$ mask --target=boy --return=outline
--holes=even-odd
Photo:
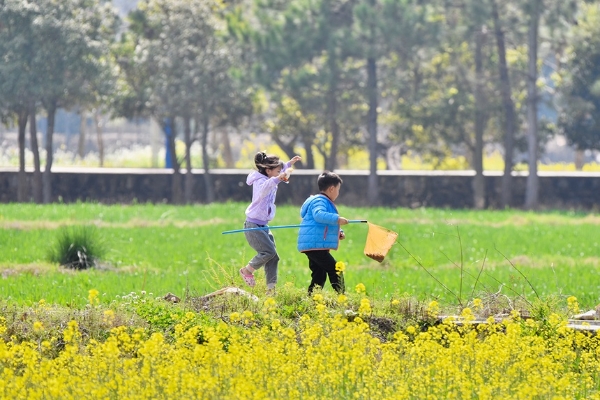
[[[344,232],[340,229],[340,225],[348,224],[348,219],[340,217],[334,202],[339,195],[340,188],[343,181],[337,174],[326,171],[319,176],[317,181],[320,194],[310,196],[302,205],[300,213],[302,220],[298,237],[298,250],[306,255],[309,261],[309,267],[312,272],[312,279],[308,291],[310,295],[316,286],[323,288],[328,275],[332,287],[339,293],[344,293],[345,289],[343,275],[335,270],[336,261],[330,253],[330,249],[337,250],[340,240],[345,238]]]

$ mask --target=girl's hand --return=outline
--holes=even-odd
[[[290,161],[291,165],[294,165],[297,161],[301,161],[302,158],[299,156],[297,155],[293,157]]]

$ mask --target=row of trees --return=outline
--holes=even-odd
[[[550,133],[562,131],[578,149],[600,149],[600,5],[582,0],[357,0],[141,0],[125,21],[121,22],[109,4],[101,0],[0,0],[0,112],[5,122],[12,120],[19,126],[20,166],[19,200],[28,200],[24,155],[27,122],[35,161],[33,200],[51,202],[51,182],[53,115],[58,107],[103,110],[120,117],[152,117],[167,129],[174,171],[172,202],[192,202],[191,145],[200,140],[207,202],[213,201],[208,149],[209,132],[217,130],[227,153],[230,145],[226,127],[247,128],[248,124],[259,124],[290,158],[301,145],[306,153],[304,166],[315,169],[314,152],[322,154],[326,169],[333,170],[338,166],[338,155],[367,146],[370,155],[369,198],[374,206],[378,200],[377,160],[412,149],[433,160],[442,160],[450,154],[463,153],[476,173],[473,183],[475,207],[484,208],[483,151],[486,144],[499,144],[504,148],[503,206],[512,206],[511,175],[516,149],[527,150],[529,170],[525,208],[536,208],[538,200],[537,163],[541,144]],[[46,162],[43,177],[40,170],[35,117],[39,111],[47,113]],[[554,126],[538,120],[538,106],[548,101],[559,104],[560,116]],[[175,154],[174,140],[179,135],[187,147],[184,155]]]

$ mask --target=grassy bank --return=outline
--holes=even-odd
[[[4,278],[0,293],[3,298],[23,304],[33,303],[43,298],[49,303],[82,305],[86,303],[85,294],[91,289],[97,289],[103,302],[140,290],[160,295],[168,292],[201,295],[231,284],[244,287],[236,272],[253,254],[242,234],[221,235],[222,231],[241,228],[246,204],[238,203],[184,206],[152,205],[110,206],[80,203],[47,205],[15,204],[0,205],[0,272]],[[483,211],[416,209],[352,208],[340,206],[340,214],[352,219],[365,219],[399,233],[398,241],[381,265],[362,254],[368,227],[363,224],[352,224],[345,229],[347,236],[334,256],[347,264],[346,283],[351,291],[359,282],[365,285],[370,296],[383,299],[406,294],[422,300],[436,299],[442,302],[455,304],[477,296],[500,292],[508,296],[523,296],[532,301],[538,297],[575,295],[583,307],[594,307],[599,301],[600,248],[597,234],[600,218],[594,215],[563,212],[533,213],[518,211]],[[74,272],[48,262],[48,255],[62,226],[95,225],[107,250],[98,269]],[[305,288],[310,279],[306,258],[296,250],[296,229],[274,230],[280,257],[280,286],[288,282],[296,288]],[[281,205],[271,225],[298,224],[299,220],[297,207]],[[264,291],[263,278],[259,273],[257,293]]]

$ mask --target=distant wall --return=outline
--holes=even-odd
[[[53,200],[62,202],[93,201],[107,204],[141,202],[170,202],[172,172],[162,169],[57,169],[53,171]],[[472,189],[473,171],[379,171],[380,205],[387,207],[409,207],[472,208]],[[600,173],[540,173],[540,208],[548,209],[600,210]],[[244,183],[249,170],[212,170],[211,177],[216,191],[216,201],[237,201],[248,202],[251,197],[251,188]],[[300,205],[307,196],[317,192],[316,179],[321,170],[295,170],[288,184],[280,184],[277,203]],[[337,203],[350,206],[367,206],[367,171],[344,171],[338,171],[344,182]],[[17,202],[17,171],[13,169],[0,169],[0,203]],[[501,189],[501,176],[498,172],[485,175],[486,189],[486,203],[488,208],[498,208]],[[527,174],[514,174],[514,207],[521,207],[524,203]],[[202,169],[193,172],[194,184],[194,201],[201,204],[205,201],[205,183]],[[28,182],[31,182],[32,172],[27,172]]]

